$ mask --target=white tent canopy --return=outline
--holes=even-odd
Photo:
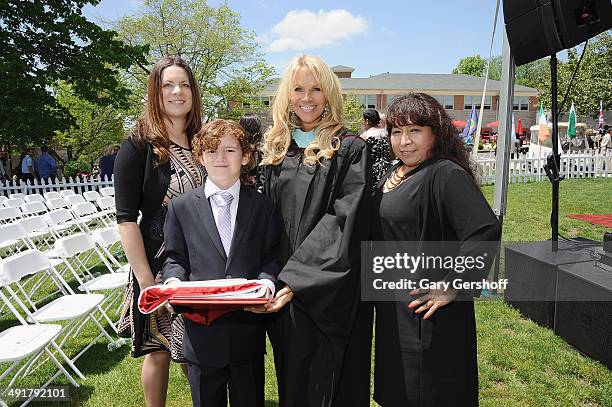
[[[539,125],[534,125],[530,127],[531,135],[528,156],[541,156],[541,154],[547,155],[552,153],[552,123],[548,123],[549,133],[549,137],[545,140],[540,140],[538,136],[539,130]],[[561,145],[562,139],[566,140],[567,137],[566,132],[569,126],[569,122],[558,122],[559,133],[558,142],[558,152],[562,151]],[[576,128],[585,128],[588,126],[584,123],[576,123]]]
[[[558,122],[558,128],[560,129],[569,127],[569,123],[567,122]],[[530,131],[539,131],[539,125],[537,124],[530,127]],[[580,127],[585,128],[588,126],[584,123],[576,123],[576,128]],[[552,123],[548,123],[548,128],[552,130]]]

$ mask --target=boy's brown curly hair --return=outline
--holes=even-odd
[[[248,171],[254,167],[254,160],[253,147],[250,141],[250,137],[236,121],[221,119],[216,119],[202,126],[201,130],[193,136],[192,143],[193,153],[200,163],[202,160],[202,156],[205,151],[211,149],[216,150],[220,143],[221,138],[228,135],[236,138],[240,145],[243,156],[248,154],[249,160],[247,164],[242,166],[240,179],[244,183],[248,183]]]

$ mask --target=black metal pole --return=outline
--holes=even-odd
[[[552,249],[555,253],[558,249],[558,220],[559,198],[559,174],[560,170],[557,159],[558,153],[558,122],[557,99],[557,59],[555,54],[553,54],[550,59],[551,75],[551,94],[552,124],[552,139],[553,159],[556,167],[555,176],[552,182],[552,207],[551,214],[552,244]]]

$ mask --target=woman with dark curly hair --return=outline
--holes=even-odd
[[[452,247],[454,256],[469,256],[480,247],[479,242],[498,242],[501,234],[500,225],[476,183],[470,164],[468,152],[443,107],[432,97],[423,93],[414,93],[394,99],[387,111],[387,126],[393,151],[399,162],[380,183],[374,196],[372,234],[375,241],[417,242],[418,247],[425,247],[425,242],[444,242],[444,247]],[[458,291],[454,288],[410,291],[407,301],[376,302],[376,345],[374,399],[383,407],[432,406],[478,406],[478,390],[476,344],[476,331],[473,302],[474,291]],[[488,256],[482,272],[472,269],[462,274],[458,268],[435,270],[425,277],[440,277],[444,281],[478,281],[489,268],[494,256]]]

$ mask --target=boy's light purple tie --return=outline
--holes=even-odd
[[[226,255],[229,255],[232,237],[231,224],[231,218],[230,207],[234,197],[228,191],[219,191],[211,196],[215,203],[219,209],[217,221],[218,222],[217,226],[218,230]]]

